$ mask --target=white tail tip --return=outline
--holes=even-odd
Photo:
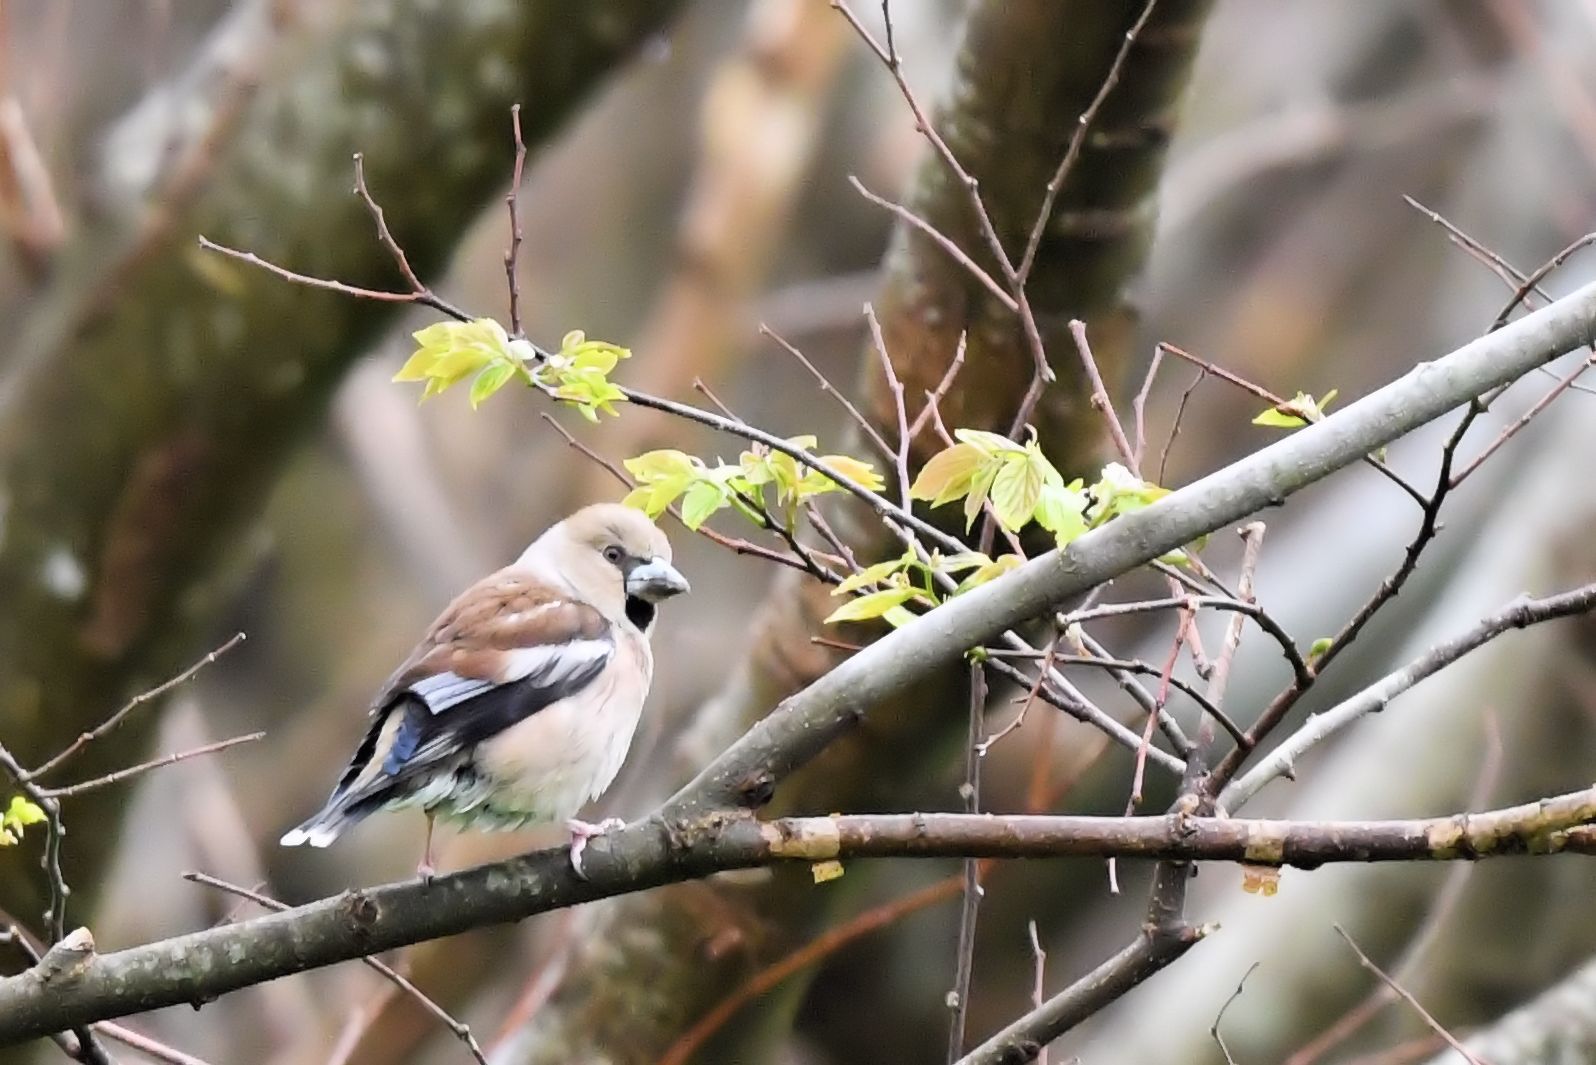
[[[325,829],[308,829],[301,827],[292,830],[282,836],[279,842],[282,847],[294,847],[308,844],[313,847],[325,848],[335,841],[338,833]]]

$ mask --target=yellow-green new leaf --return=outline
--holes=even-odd
[[[695,531],[713,514],[727,504],[727,497],[721,486],[709,480],[698,480],[688,487],[682,498],[682,521],[688,528]]]
[[[1048,484],[1043,487],[1034,517],[1039,525],[1054,535],[1057,545],[1063,547],[1084,533],[1088,526],[1084,513],[1090,501],[1082,489],[1082,481],[1077,479],[1067,486]]]
[[[956,429],[953,434],[957,440],[975,447],[991,456],[1015,452],[1023,450],[1022,445],[1000,434],[988,431],[969,429]]]
[[[1023,453],[1017,456],[1006,456],[992,483],[990,497],[999,523],[1010,532],[1018,531],[1031,520],[1040,498],[1043,485],[1043,475],[1040,468]]]
[[[902,571],[915,560],[912,552],[906,552],[904,555],[869,566],[843,580],[832,592],[833,596],[849,593],[870,584],[880,583],[894,574]]]
[[[19,795],[12,798],[8,807],[0,816],[0,841],[0,845],[14,844],[22,836],[26,826],[43,822],[48,818],[39,806]]]
[[[471,406],[475,409],[484,401],[501,388],[515,375],[517,368],[515,364],[504,361],[492,364],[481,371],[473,381],[469,395]]]
[[[946,449],[933,456],[920,471],[910,489],[911,498],[927,500],[935,507],[966,495],[982,469],[993,461],[991,456],[973,443],[961,443]]]
[[[919,594],[916,589],[907,587],[894,587],[863,595],[842,605],[825,619],[825,623],[837,623],[862,621],[883,617],[891,608],[899,607]]]
[[[820,457],[820,462],[839,475],[872,492],[879,492],[884,486],[884,481],[871,464],[846,455],[826,455]],[[798,488],[798,498],[827,492],[843,490],[842,485],[827,475],[811,469],[805,475]]]
[[[1018,555],[1009,552],[980,567],[957,586],[956,593],[961,593],[977,587],[1019,567],[1025,560]]]

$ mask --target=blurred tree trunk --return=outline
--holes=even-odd
[[[816,888],[804,871],[784,870],[674,887],[583,909],[570,968],[555,997],[497,1058],[500,1062],[655,1062],[688,1026],[751,975],[833,920],[838,887]],[[1077,316],[1091,323],[1098,356],[1111,380],[1123,377],[1131,337],[1124,288],[1143,260],[1154,217],[1152,196],[1207,4],[1188,0],[1158,5],[1098,120],[1046,232],[1029,291],[1059,380],[1037,417],[1043,440],[1062,469],[1082,468],[1092,461],[1101,426],[1079,387],[1066,322]],[[1016,259],[1078,117],[1096,93],[1142,3],[989,0],[974,6],[963,32],[955,76],[936,123],[958,158],[979,180],[995,224]],[[1031,376],[1031,359],[1014,318],[926,237],[900,225],[888,256],[878,308],[891,358],[915,399],[935,385],[950,361],[960,332],[969,333],[968,366],[944,408],[956,425],[1006,429]],[[951,790],[927,791],[964,730],[964,699],[956,682],[932,686],[897,706],[874,707],[860,731],[779,791],[783,809],[905,808],[922,801],[951,802]],[[678,765],[665,768],[677,777],[711,757],[778,702],[831,667],[834,654],[809,640],[833,605],[826,589],[782,574],[761,610],[747,659],[685,729]],[[797,980],[738,1020],[702,1060],[774,1061],[773,1043],[786,1037],[803,980]],[[904,202],[985,263],[969,202],[937,159],[927,158]],[[895,425],[873,352],[862,359],[877,424]],[[860,529],[853,537],[865,553],[882,550],[881,534]],[[913,1034],[897,1032],[895,1058],[916,1060]],[[939,1031],[924,1046],[940,1046]]]
[[[352,152],[364,153],[368,182],[418,272],[431,275],[510,171],[509,105],[521,100],[527,140],[542,142],[638,43],[667,25],[673,0],[616,0],[580,5],[502,0],[442,5],[411,0],[351,0],[325,5],[246,4],[225,21],[189,72],[154,94],[109,136],[92,225],[81,225],[17,345],[0,389],[0,715],[6,741],[26,762],[37,762],[107,715],[125,696],[162,678],[198,652],[196,638],[219,602],[218,563],[261,501],[293,444],[318,421],[333,385],[397,308],[292,284],[196,249],[198,233],[307,273],[375,287],[403,288],[362,204],[350,194]],[[112,790],[70,803],[67,874],[87,895],[118,831],[124,796]],[[0,871],[0,905],[27,918],[39,914],[44,884],[33,863],[7,862]],[[81,775],[137,760],[151,717],[146,713],[78,762]]]

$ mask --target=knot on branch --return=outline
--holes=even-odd
[[[79,975],[95,953],[95,942],[88,928],[78,927],[48,949],[32,971],[43,984],[70,980]]]

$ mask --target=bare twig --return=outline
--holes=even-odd
[[[880,324],[872,305],[866,303],[863,309],[873,344],[878,354],[886,382],[893,398],[898,430],[898,445],[894,458],[897,479],[899,484],[900,505],[906,512],[912,506],[910,495],[909,454],[911,438],[905,404],[904,387],[894,368],[884,340]]]
[[[946,999],[951,1012],[947,1061],[956,1062],[963,1052],[972,976],[976,928],[982,891],[979,863],[976,859],[966,859],[963,873],[963,894],[958,934],[954,985]],[[966,746],[966,779],[960,790],[967,814],[974,815],[980,811],[980,775],[987,687],[984,667],[980,661],[972,660],[969,665],[969,725]]]
[[[1158,473],[1155,482],[1160,485],[1165,484],[1168,458],[1180,430],[1190,400],[1196,389],[1207,376],[1208,370],[1199,367],[1197,375],[1182,393],[1164,445],[1161,452]],[[1159,346],[1158,351],[1166,350]]]
[[[1108,432],[1120,457],[1135,475],[1141,477],[1140,468],[1136,462],[1136,450],[1125,437],[1125,425],[1120,425],[1119,415],[1112,402],[1092,354],[1092,346],[1087,341],[1087,325],[1077,317],[1069,321],[1069,333],[1076,343],[1076,350],[1080,355],[1080,365],[1087,375],[1087,382],[1092,388],[1092,406],[1108,425]],[[1148,11],[1153,9],[1149,2]]]
[[[117,783],[152,770],[176,764],[190,759],[215,753],[246,743],[261,739],[267,734],[263,731],[257,731],[206,744],[192,749],[176,752],[88,780],[58,787],[41,788],[43,793],[54,799],[73,797]]]
[[[822,390],[833,397],[843,408],[885,461],[893,463],[896,459],[896,454],[870,420],[864,416],[845,394],[838,390],[812,362],[795,346],[765,324],[760,324],[759,332],[773,341],[802,365],[816,380]]]
[[[952,386],[964,363],[967,349],[967,332],[961,331],[955,350],[954,356],[935,389],[926,394],[926,403],[909,427],[910,439],[918,438],[929,418],[938,412],[940,403]]]
[[[1237,1065],[1220,1032],[1220,1027],[1224,1014],[1241,995],[1248,979],[1259,966],[1260,962],[1254,962],[1244,973],[1235,990],[1226,1000],[1216,1015],[1213,1023],[1210,1028],[1210,1034],[1224,1056],[1227,1065]]]
[[[1028,936],[1033,958],[1033,972],[1032,1005],[1033,1010],[1042,1008],[1045,996],[1045,977],[1046,953],[1041,945],[1036,921],[1033,919],[1028,922]],[[1037,1065],[1048,1065],[1048,1047],[1042,1046],[1036,1056]]]
[[[1165,353],[1163,348],[1155,345],[1153,355],[1143,379],[1143,383],[1134,398],[1132,404],[1133,420],[1135,428],[1135,439],[1133,449],[1133,468],[1140,468],[1144,459],[1146,442],[1145,408]],[[1161,483],[1163,474],[1161,470],[1157,483]]]
[[[1153,13],[1157,0],[1148,0],[1136,20],[1124,35],[1123,41],[1094,97],[1077,119],[1065,152],[1054,174],[1047,184],[1042,204],[1029,236],[1020,262],[1015,272],[1016,283],[1023,288],[1028,279],[1057,196],[1079,156],[1092,123],[1112,90],[1118,82],[1129,53]]]
[[[1457,1040],[1419,1003],[1415,997],[1372,961],[1340,924],[1335,924],[1334,928],[1358,957],[1361,964],[1375,975],[1414,1010],[1427,1025],[1471,1065],[1486,1065]]]
[[[1424,679],[1507,632],[1552,620],[1583,614],[1596,608],[1596,584],[1588,584],[1574,590],[1540,598],[1520,597],[1498,612],[1480,620],[1468,630],[1431,648],[1423,655],[1328,710],[1314,716],[1251,769],[1225,789],[1220,799],[1221,807],[1233,812],[1271,781],[1290,772],[1298,760],[1312,748],[1368,714],[1385,708],[1392,700]]]
[[[1159,348],[1199,368],[1206,374],[1211,374],[1277,407],[1287,402],[1284,398],[1217,365],[1201,358],[1173,344],[1160,341]],[[1422,507],[1427,505],[1429,500],[1406,480],[1389,467],[1385,462],[1371,454],[1364,457],[1362,461],[1383,475]],[[1172,430],[1169,443],[1173,444],[1174,434]],[[1166,443],[1165,456],[1167,460],[1168,447]],[[1193,387],[1201,381],[1200,377]]]
[[[99,739],[122,723],[132,712],[187,682],[222,656],[237,647],[246,638],[244,632],[238,632],[221,645],[172,678],[135,696],[121,708],[93,730],[80,734],[71,744],[39,766],[26,774],[29,779],[36,779],[58,768],[78,753],[88,744]]]
[[[481,1065],[487,1065],[483,1052],[468,1026],[455,1018],[413,983],[391,966],[372,956],[366,956],[358,960],[378,973],[412,998],[425,1010],[451,1031],[466,1047],[473,1059]],[[280,912],[293,909],[288,905],[261,893],[198,871],[189,871],[182,874],[184,879],[245,899],[271,912]]]
[[[518,211],[518,203],[527,151],[521,128],[521,105],[517,103],[511,106],[511,120],[515,153],[510,188],[506,196],[506,202],[510,232],[509,245],[504,255],[504,265],[508,290],[509,336],[516,338],[523,337],[518,270],[518,259],[523,237]]]
[[[1451,477],[1449,485],[1453,489],[1479,468],[1490,456],[1522,430],[1564,392],[1574,388],[1578,379],[1596,363],[1596,350],[1561,379],[1515,421],[1506,427],[1465,466]]]
[[[891,212],[901,220],[923,233],[983,285],[1007,310],[1018,313],[1019,308],[1018,301],[949,237],[903,205],[878,195],[866,187],[856,176],[850,175],[848,181],[865,199]]]

